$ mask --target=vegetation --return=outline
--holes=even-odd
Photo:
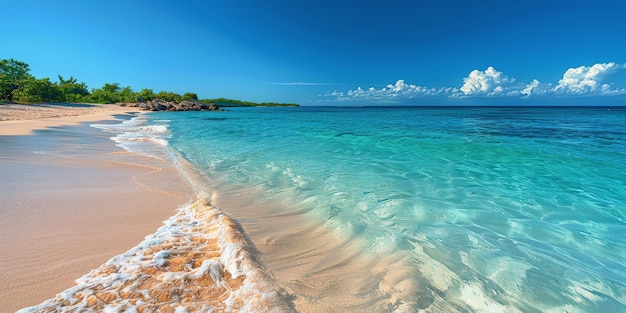
[[[90,93],[85,83],[84,82],[78,83],[76,79],[72,77],[66,80],[60,75],[58,75],[59,83],[59,88],[61,92],[65,97],[65,101],[72,102],[80,102],[84,97],[89,95]]]
[[[11,101],[13,98],[13,92],[26,83],[26,81],[32,77],[29,73],[30,69],[26,63],[11,59],[8,60],[4,59],[0,61],[0,99]]]
[[[58,74],[58,81],[53,82],[48,78],[36,78],[30,74],[29,64],[13,59],[1,59],[0,64],[0,103],[6,102],[27,103],[56,102],[85,103],[96,103],[143,102],[157,99],[178,103],[185,101],[196,101],[206,103],[214,103],[219,106],[231,107],[236,106],[299,106],[295,104],[271,103],[259,103],[221,98],[213,99],[198,99],[198,94],[191,92],[187,92],[182,95],[168,91],[160,91],[156,94],[153,89],[143,89],[136,93],[130,86],[120,87],[119,83],[106,83],[100,88],[95,88],[90,91],[84,82],[80,82],[72,76],[67,79]]]

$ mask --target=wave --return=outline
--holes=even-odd
[[[507,201],[506,185],[488,177],[505,178],[516,172],[501,176],[485,164],[462,162],[467,156],[455,152],[458,146],[437,131],[425,141],[409,141],[407,133],[363,136],[351,129],[335,133],[327,131],[297,132],[297,138],[311,138],[313,156],[299,153],[295,159],[281,157],[292,154],[295,141],[275,142],[275,138],[287,137],[281,128],[271,127],[262,132],[253,124],[234,123],[232,127],[218,130],[221,136],[205,136],[208,126],[173,117],[169,120],[148,120],[148,115],[140,115],[120,125],[95,126],[115,134],[113,140],[128,151],[172,160],[189,184],[200,193],[209,192],[213,200],[191,203],[166,222],[165,226],[136,247],[110,261],[79,280],[77,286],[34,308],[43,311],[77,311],[96,308],[100,311],[288,311],[292,308],[302,311],[397,312],[440,311],[454,312],[589,311],[622,307],[623,290],[620,277],[606,280],[603,273],[621,273],[612,255],[603,259],[585,258],[598,272],[574,255],[575,250],[555,249],[537,238],[570,233],[563,229],[540,231],[541,225],[493,212],[495,199],[512,208],[542,208],[534,215],[512,211],[513,216],[543,220],[552,204],[526,203],[513,194]],[[531,157],[518,158],[515,149],[478,142],[463,150],[478,159],[488,160],[497,153],[510,166],[519,160],[530,162]],[[217,206],[242,222],[254,245],[247,243],[239,225],[218,210]],[[205,219],[224,221],[230,227],[199,226]],[[550,155],[541,154],[538,165],[551,164]],[[315,163],[316,155],[327,157],[331,162]],[[403,149],[424,144],[428,149]],[[371,154],[376,149],[393,154]],[[442,166],[448,175],[436,174]],[[549,201],[556,193],[549,188]],[[247,144],[256,138],[259,145]],[[233,240],[242,244],[226,245]],[[323,145],[326,150],[314,150]]]
[[[158,120],[153,124],[149,125],[148,116],[144,113],[130,119],[119,124],[92,124],[91,126],[116,135],[110,138],[115,141],[117,146],[121,147],[125,150],[143,155],[165,159],[171,158],[168,146],[168,140],[171,135],[169,129],[168,120]]]
[[[22,309],[17,312],[75,312],[88,311],[111,312],[212,312],[219,311],[262,312],[287,312],[292,311],[285,300],[286,294],[256,261],[250,245],[246,240],[239,225],[216,207],[210,204],[210,200],[199,193],[199,200],[192,201],[181,207],[153,234],[149,235],[140,243],[126,252],[114,257],[96,269],[76,280],[77,285],[38,305]],[[112,141],[127,151],[172,162],[185,176],[175,152],[170,149],[168,142],[170,135],[168,120],[149,121],[147,114],[141,114],[119,124],[92,124],[91,126],[113,134]]]
[[[38,305],[20,310],[19,313],[40,312],[79,312],[84,310],[110,312],[202,312],[225,311],[256,312],[289,312],[290,308],[285,300],[285,292],[279,288],[255,260],[249,246],[236,222],[208,203],[204,198],[183,206],[154,233],[148,236],[140,244],[124,253],[114,257],[98,268],[78,279],[77,285]]]

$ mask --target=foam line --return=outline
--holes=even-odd
[[[40,312],[79,312],[85,310],[111,312],[205,312],[220,311],[259,312],[289,312],[289,307],[284,299],[284,293],[255,260],[244,237],[233,220],[204,200],[198,200],[179,208],[176,214],[167,220],[164,225],[138,245],[124,253],[114,257],[98,268],[78,279],[77,285],[38,305],[20,310],[19,313]]]

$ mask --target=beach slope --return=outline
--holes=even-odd
[[[157,229],[173,214],[174,210],[196,196],[180,177],[179,173],[169,162],[133,155],[115,146],[106,133],[87,125],[91,122],[113,121],[116,115],[128,114],[129,109],[113,105],[74,107],[62,105],[0,105],[0,187],[0,300],[2,312],[13,312],[18,309],[39,303],[74,285],[76,279],[104,263],[113,256],[128,250]]]

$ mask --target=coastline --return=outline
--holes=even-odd
[[[6,284],[0,291],[0,302],[7,302],[20,312],[102,310],[114,308],[124,310],[174,311],[180,308],[193,311],[213,308],[222,311],[245,309],[260,312],[373,309],[383,310],[390,305],[400,308],[411,306],[416,287],[404,277],[410,271],[402,258],[395,257],[373,258],[345,238],[336,238],[323,225],[309,222],[296,210],[277,218],[276,213],[264,205],[256,206],[253,215],[246,204],[254,193],[221,199],[203,199],[191,189],[198,182],[186,175],[195,175],[195,169],[184,163],[180,170],[171,161],[129,152],[113,146],[110,134],[88,124],[110,123],[115,115],[127,112],[123,107],[114,107],[111,111],[52,117],[32,120],[0,121],[0,134],[32,134],[28,136],[0,136],[0,147],[8,139],[19,143],[3,150],[17,150],[13,154],[6,152],[0,158],[9,161],[0,172],[25,179],[20,192],[11,192],[11,181],[1,188],[14,195],[0,210],[9,212],[7,222],[15,227],[0,230],[0,262]],[[43,195],[24,199],[25,189],[43,190]],[[15,212],[24,207],[31,208],[27,215]],[[385,271],[390,267],[398,269],[401,275]],[[226,208],[231,218],[212,205]],[[32,224],[13,223],[20,219]],[[35,168],[38,175],[27,176]],[[123,124],[125,130],[134,126]],[[3,128],[4,123],[15,125]],[[309,242],[305,247],[297,243]],[[117,201],[113,205],[111,194]],[[258,262],[265,265],[270,274]]]
[[[301,311],[477,311],[580,310],[592,312],[618,311],[622,306],[620,290],[614,288],[623,273],[620,256],[611,253],[623,243],[613,227],[619,224],[620,211],[613,205],[623,197],[618,168],[625,166],[618,149],[623,138],[623,112],[546,110],[537,122],[535,110],[517,109],[505,113],[485,107],[471,114],[490,116],[488,124],[464,124],[468,113],[446,108],[425,115],[413,108],[388,112],[407,126],[421,124],[416,133],[392,132],[374,136],[356,136],[351,134],[389,128],[389,122],[379,120],[375,110],[353,115],[360,123],[348,123],[343,113],[325,118],[288,114],[278,116],[285,124],[259,117],[265,111],[234,112],[226,119],[205,114],[140,114],[125,122],[91,125],[118,136],[111,138],[129,151],[173,160],[187,182],[212,200],[185,205],[142,242],[78,279],[78,285],[35,307],[19,313],[70,310],[173,311],[219,310],[231,304],[251,303],[243,297],[221,292],[245,285],[242,278],[252,271],[235,267],[240,260],[260,262],[272,277],[275,292],[288,303],[275,301],[268,306]],[[109,139],[83,134],[72,127],[53,127],[31,136],[0,136],[0,140],[15,140],[14,148],[30,149],[30,158],[58,157],[62,161],[94,155],[91,146],[110,146]],[[613,245],[598,246],[596,241],[572,241],[578,230],[559,225],[570,218],[574,224],[596,230],[595,237]],[[336,166],[387,139],[391,141],[353,166]],[[18,158],[1,149],[11,170],[29,159]],[[63,136],[63,140],[29,142],[43,134]],[[36,190],[62,182],[51,174]],[[0,189],[0,195],[23,194],[11,192],[17,180]],[[109,161],[125,155],[132,159],[133,153],[100,154]],[[293,147],[305,142],[312,144],[293,156]],[[572,199],[571,188],[592,191]],[[551,199],[558,195],[559,202],[529,202],[525,199]],[[196,294],[214,300],[209,304],[199,303]],[[255,121],[242,127],[241,117],[253,117]],[[5,168],[3,175],[9,179],[20,176]],[[584,252],[592,258],[573,257],[569,252]],[[536,181],[530,178],[545,175],[557,180]],[[351,186],[355,169],[364,175]],[[463,125],[448,132],[440,130],[452,124]],[[215,288],[189,290],[200,283]],[[158,303],[143,306],[145,296]],[[263,288],[243,288],[249,295]],[[155,288],[153,277],[166,283]],[[389,155],[404,155],[408,158],[388,159]],[[467,158],[479,161],[468,168]],[[119,286],[104,291],[111,281]],[[295,122],[300,127],[285,133]],[[509,199],[502,203],[491,202],[498,198]],[[547,292],[554,298],[536,297]],[[232,163],[213,167],[226,159]],[[563,202],[573,209],[563,212]],[[309,168],[303,161],[316,160]],[[559,253],[551,247],[567,247]],[[557,285],[553,284],[560,276],[566,277]],[[577,289],[583,281],[589,289]],[[477,125],[486,128],[474,134]],[[457,150],[461,142],[469,148]],[[31,173],[41,169],[31,165]],[[263,292],[252,295],[263,299]],[[584,144],[587,150],[574,149]],[[545,134],[546,126],[554,132]],[[74,303],[80,307],[66,308]]]
[[[69,104],[37,104],[33,105],[11,104],[2,104],[0,107],[0,135],[26,135],[31,134],[36,130],[67,125],[78,125],[83,122],[106,120],[115,120],[114,115],[119,114],[126,114],[140,112],[138,108],[127,108],[114,104],[101,104],[95,105],[73,106]]]
[[[86,124],[87,122],[114,121],[117,114],[126,114],[137,111],[115,105],[101,105],[90,107],[21,106],[14,110],[3,104],[0,108],[0,155],[2,176],[10,178],[0,183],[0,215],[0,301],[3,310],[10,312],[39,303],[74,285],[76,279],[142,241],[145,236],[154,232],[179,207],[197,196],[182,179],[177,169],[168,163],[129,153],[114,145],[107,134]]]

